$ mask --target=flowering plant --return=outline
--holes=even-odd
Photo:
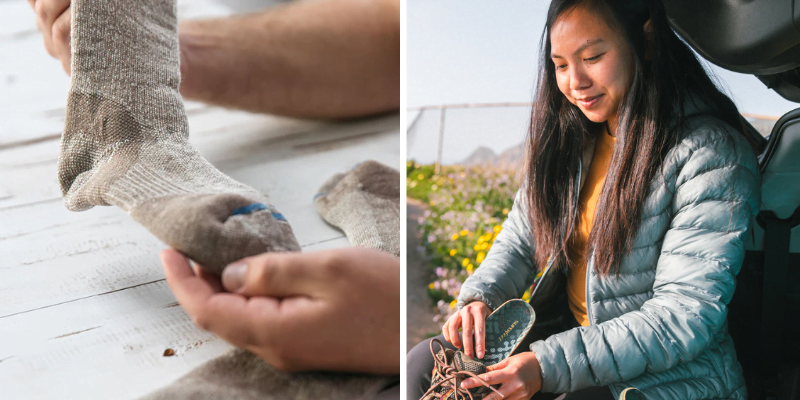
[[[407,164],[407,196],[426,202],[428,208],[418,222],[422,233],[424,253],[435,273],[435,280],[428,285],[428,293],[438,310],[434,320],[438,322],[446,320],[454,312],[457,298],[462,284],[481,264],[502,228],[501,224],[507,216],[513,204],[514,196],[518,186],[514,180],[515,169],[487,166],[442,166],[440,174],[435,174],[433,165],[420,165],[410,160]]]

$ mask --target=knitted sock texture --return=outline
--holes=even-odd
[[[59,180],[66,207],[74,211],[86,210],[96,205],[114,205],[124,210],[164,242],[182,252],[209,270],[219,272],[230,262],[262,252],[300,250],[286,219],[270,205],[262,194],[226,176],[211,165],[188,143],[188,124],[178,87],[180,82],[176,8],[175,0],[139,0],[135,1],[73,0],[72,5],[72,74],[67,106],[66,125],[62,138],[58,169]]]
[[[277,370],[258,357],[244,350],[236,350],[207,362],[168,386],[140,400],[211,400],[228,399],[232,400],[309,399],[353,399],[398,398],[399,376],[329,373],[285,373]],[[366,161],[346,174],[337,174],[325,183],[315,201],[318,211],[327,221],[344,230],[350,241],[355,245],[383,250],[399,256],[399,172],[373,161]]]
[[[329,223],[343,230],[350,242],[355,246],[379,249],[400,257],[400,179],[398,171],[376,162],[370,160],[361,163],[351,171],[331,177],[320,189],[315,198],[315,205],[320,215]]]
[[[314,400],[322,399],[341,400],[374,399],[382,389],[397,383],[399,376],[358,375],[341,373],[289,373],[278,371],[256,356],[244,350],[236,349],[205,363],[170,385],[146,396],[140,400]]]

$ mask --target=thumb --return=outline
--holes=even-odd
[[[308,283],[314,276],[308,274],[308,262],[304,261],[302,253],[265,253],[260,255],[243,259],[226,266],[221,275],[223,287],[227,290],[250,297],[255,296],[284,297],[299,295],[306,295]]]

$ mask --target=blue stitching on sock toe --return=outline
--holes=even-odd
[[[328,194],[328,192],[321,192],[314,195],[313,200],[315,200],[320,197],[324,196]]]
[[[265,204],[259,203],[254,203],[249,205],[235,209],[232,213],[231,216],[249,214],[255,211],[263,210],[269,208]]]
[[[285,217],[281,214],[276,212],[271,212],[272,215],[276,220],[287,221]]]

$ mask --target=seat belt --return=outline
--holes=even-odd
[[[783,339],[786,314],[785,309],[790,247],[792,228],[800,223],[800,208],[798,208],[791,217],[784,219],[779,219],[770,211],[765,211],[759,214],[758,219],[765,231],[764,238],[764,260],[761,323],[760,329],[761,371],[765,374],[771,374],[777,372],[780,365],[784,343]]]

